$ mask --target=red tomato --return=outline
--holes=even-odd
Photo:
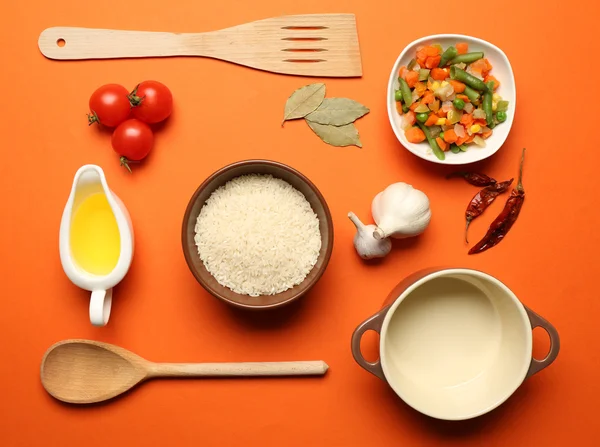
[[[157,81],[149,81],[141,82],[131,94],[129,98],[133,107],[132,112],[134,117],[150,124],[158,123],[169,117],[172,111],[173,99],[171,91],[163,84]]]
[[[153,147],[154,136],[150,127],[145,123],[137,119],[128,119],[119,125],[112,134],[112,147],[120,156],[121,165],[124,166],[131,172],[129,165],[129,161],[139,161],[145,158]]]
[[[91,96],[89,102],[89,107],[91,112],[88,116],[88,121],[90,125],[97,122],[109,127],[115,127],[124,121],[129,117],[131,106],[126,88],[117,84],[107,84],[98,88]]]

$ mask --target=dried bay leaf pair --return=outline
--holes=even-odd
[[[320,137],[325,143],[338,147],[354,145],[358,147],[362,147],[358,131],[354,124],[357,119],[369,113],[369,109],[356,101],[346,98],[325,98],[326,89],[324,83],[315,83],[297,89],[288,99],[285,106],[283,123],[288,120],[299,119],[303,118],[316,135]]]

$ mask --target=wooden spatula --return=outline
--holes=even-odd
[[[41,33],[38,43],[41,52],[48,58],[63,60],[179,56],[198,56],[215,58],[258,69],[285,74],[330,77],[362,77],[361,60],[354,14],[310,14],[285,16],[265,19],[220,30],[202,33],[177,33],[60,27],[48,28]]]

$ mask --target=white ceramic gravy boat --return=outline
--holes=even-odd
[[[60,228],[59,241],[60,257],[63,268],[67,276],[74,284],[83,289],[91,291],[89,314],[91,323],[96,326],[103,326],[107,324],[110,314],[112,299],[112,290],[124,277],[128,271],[132,261],[134,241],[131,221],[128,211],[120,199],[109,189],[103,170],[97,165],[84,165],[76,172],[69,197],[63,212]],[[91,273],[80,266],[74,258],[71,243],[71,234],[74,215],[78,208],[90,195],[102,193],[106,198],[111,209],[118,228],[120,244],[118,259],[115,266],[108,274],[102,275]]]

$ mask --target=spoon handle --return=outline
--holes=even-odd
[[[329,366],[323,361],[299,361],[297,362],[259,362],[237,363],[201,363],[197,364],[187,363],[155,363],[150,366],[148,372],[150,377],[214,377],[237,376],[291,376],[314,375],[324,375]]]

